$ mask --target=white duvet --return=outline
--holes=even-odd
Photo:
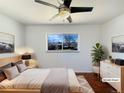
[[[50,71],[50,69],[29,69],[25,71],[15,78],[11,80],[7,80],[7,79],[1,82],[0,83],[0,89],[39,89],[43,90],[41,88],[44,81],[48,75]],[[68,69],[68,75],[70,88],[71,92],[76,92],[80,91],[80,85],[74,72],[72,69]]]

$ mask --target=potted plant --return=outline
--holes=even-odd
[[[104,57],[105,53],[103,47],[100,43],[96,43],[94,47],[93,45],[92,55],[91,53],[93,66],[93,71],[98,74],[99,74],[100,70],[100,62]]]

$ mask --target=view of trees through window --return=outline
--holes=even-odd
[[[78,50],[78,34],[49,34],[48,37],[48,50]]]

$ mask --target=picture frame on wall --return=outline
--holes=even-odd
[[[120,36],[116,36],[112,37],[112,52],[115,53],[124,53],[124,35],[118,35]]]
[[[61,52],[59,53],[64,52],[79,52],[79,35],[77,34],[72,33],[70,34],[66,33],[68,34],[47,34],[47,52]]]
[[[0,54],[5,53],[13,53],[14,51],[15,43],[14,45],[15,37],[15,36],[11,34],[0,32]]]

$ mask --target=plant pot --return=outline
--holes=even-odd
[[[97,74],[101,73],[100,72],[100,67],[98,66],[93,66],[93,72]]]

